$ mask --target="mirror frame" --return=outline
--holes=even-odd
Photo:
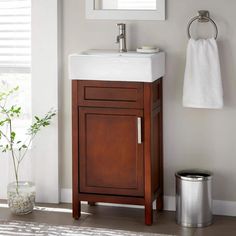
[[[156,0],[157,2],[157,9],[159,10],[96,10],[94,6],[94,0],[85,0],[86,4],[86,17],[87,19],[108,20],[165,20],[165,0]]]

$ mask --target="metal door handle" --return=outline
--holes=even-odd
[[[139,116],[137,119],[137,124],[138,138],[138,144],[141,144],[142,142],[142,126],[141,122],[142,124],[141,119]]]

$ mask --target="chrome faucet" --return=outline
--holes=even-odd
[[[126,25],[123,23],[118,23],[117,25],[119,28],[119,36],[118,34],[116,43],[119,43],[119,52],[122,53],[127,52],[126,43]]]

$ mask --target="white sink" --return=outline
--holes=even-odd
[[[77,54],[73,54],[69,56],[69,78],[72,80],[90,80],[113,81],[119,81],[142,82],[152,82],[164,76],[165,72],[165,53],[161,52],[153,54],[142,54],[135,52],[119,53],[115,51],[107,50],[90,50]]]

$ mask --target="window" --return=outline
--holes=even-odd
[[[9,102],[16,104],[19,104],[22,108],[23,115],[20,119],[16,121],[16,125],[17,133],[19,133],[20,138],[24,139],[25,129],[30,125],[31,121],[31,51],[31,0],[0,0],[0,82],[0,90],[4,90],[8,88],[19,86],[19,96]]]

